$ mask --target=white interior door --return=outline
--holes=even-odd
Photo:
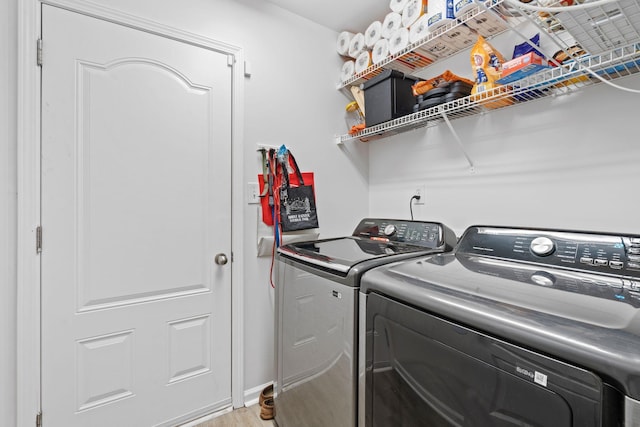
[[[230,212],[231,68],[226,54],[47,5],[43,6],[42,135],[42,398],[43,424],[48,427],[133,426],[171,425],[231,404],[231,264],[221,265],[213,261],[217,253],[231,254]]]

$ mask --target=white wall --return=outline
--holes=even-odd
[[[15,349],[16,345],[16,193],[16,62],[16,0],[0,1],[0,425],[15,426],[16,384],[16,377],[15,373],[16,359]]]
[[[475,171],[471,171],[446,125],[414,131],[370,144],[371,215],[408,217],[410,192],[418,184],[426,184],[426,205],[413,207],[416,218],[442,221],[455,229],[458,235],[472,224],[504,225],[634,233],[640,233],[637,212],[640,204],[635,187],[640,180],[640,147],[637,143],[637,115],[640,95],[616,90],[602,84],[568,95],[547,98],[477,116],[451,121],[475,165]],[[640,77],[633,76],[617,80],[617,84],[640,89]]]
[[[242,183],[233,183],[236,194],[243,192],[247,182],[256,182],[256,175],[261,172],[257,144],[286,145],[292,149],[302,169],[315,172],[319,219],[323,236],[348,234],[368,209],[368,148],[360,143],[338,148],[333,141],[334,134],[344,132],[343,108],[348,100],[336,90],[341,62],[335,53],[335,33],[260,0],[188,0],[177,2],[170,0],[98,0],[97,3],[170,26],[242,47],[246,58],[252,64],[252,76],[245,80],[244,121],[244,149],[245,177]],[[16,50],[17,46],[16,11],[17,0],[0,1],[2,35],[0,39],[0,151],[0,347],[0,425],[15,425],[16,267],[16,159]],[[234,255],[244,257],[245,283],[233,286],[244,286],[245,304],[245,360],[233,362],[244,364],[245,373],[244,390],[254,390],[273,380],[273,291],[268,283],[269,259],[256,257],[258,210],[256,205],[245,205],[244,211],[233,214],[243,216],[245,243]]]

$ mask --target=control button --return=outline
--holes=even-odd
[[[627,268],[634,269],[640,269],[640,263],[632,262],[628,262],[627,264]]]
[[[640,247],[632,247],[630,248],[629,249],[629,253],[632,254],[636,255],[640,255]]]
[[[547,256],[551,254],[555,249],[555,245],[552,240],[546,237],[537,237],[532,241],[530,245],[530,249],[535,255],[542,256]]]
[[[631,237],[630,239],[630,243],[633,244],[640,244],[640,237]]]
[[[595,259],[594,262],[595,265],[600,266],[604,266],[608,265],[608,260],[606,259]]]
[[[638,255],[629,255],[628,258],[629,261],[636,262],[640,262],[640,256]]]
[[[610,268],[617,269],[622,269],[624,265],[624,263],[620,261],[610,261],[609,264]]]
[[[580,263],[585,264],[593,264],[593,258],[587,257],[581,257],[580,259]]]
[[[395,225],[391,224],[387,225],[386,225],[383,231],[383,233],[387,236],[391,236],[395,234],[397,230]]]

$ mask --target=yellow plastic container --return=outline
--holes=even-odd
[[[364,123],[364,117],[356,101],[353,101],[346,105],[345,110],[345,120],[347,125],[347,129],[349,130],[356,126]]]

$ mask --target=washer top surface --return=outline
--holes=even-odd
[[[366,218],[359,223],[351,236],[295,243],[283,246],[278,249],[279,255],[295,259],[304,263],[344,275],[355,269],[364,265],[369,267],[410,255],[425,254],[452,250],[456,242],[455,233],[442,224],[432,222]]]
[[[614,380],[626,394],[636,399],[640,397],[640,265],[636,265],[636,253],[640,254],[640,237],[547,230],[512,229],[500,227],[471,227],[463,235],[454,253],[432,255],[387,265],[368,271],[361,279],[361,293],[374,292],[465,325],[592,370]]]
[[[355,265],[364,261],[370,260],[381,257],[405,253],[424,251],[425,247],[407,244],[397,244],[350,236],[341,238],[291,244],[282,248],[279,253],[288,254],[301,257],[306,261],[319,264],[323,263],[332,268],[341,271],[346,271]]]

